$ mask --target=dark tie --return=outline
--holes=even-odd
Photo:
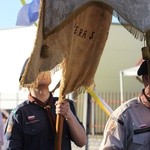
[[[31,101],[35,103],[46,110],[50,123],[51,127],[55,134],[55,117],[53,113],[50,111],[52,110],[50,110],[52,105],[54,105],[53,97],[51,93],[50,94],[50,95],[47,101],[45,102],[47,103],[45,103],[34,97],[30,94],[29,96],[30,97],[28,98],[33,100]]]

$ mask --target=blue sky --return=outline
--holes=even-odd
[[[1,4],[0,5],[0,29],[2,29],[11,28],[16,26],[16,23],[17,15],[19,11],[22,6],[22,5],[20,0],[0,0]],[[33,0],[26,0],[27,3],[31,2]]]
[[[21,1],[19,0],[0,0],[0,29],[4,29],[14,27],[16,26],[16,23],[17,15],[19,11],[22,6]],[[31,0],[26,0],[27,3],[33,1]]]

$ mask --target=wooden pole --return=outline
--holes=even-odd
[[[56,127],[55,142],[55,150],[61,150],[62,144],[62,139],[63,129],[64,117],[60,115],[57,115],[56,122]],[[62,92],[60,88],[60,93],[59,100],[57,101],[62,102],[63,102],[65,98],[65,96],[62,96]]]
[[[62,143],[61,145],[62,141],[63,127],[64,117],[60,115],[57,115],[56,122],[56,129],[55,142],[55,150],[61,150],[61,147]]]
[[[63,116],[59,115],[57,115],[56,120],[56,126],[55,141],[55,150],[61,150],[62,140],[63,126],[64,119]],[[43,10],[41,13],[41,16],[43,16],[43,21],[42,19],[43,25],[43,35],[45,35],[44,33],[45,19],[46,9],[45,11],[46,2],[45,0],[41,0],[40,3],[41,7],[42,5],[41,9],[43,7],[42,11]],[[59,100],[57,101],[63,102],[63,100],[65,99],[65,95],[63,98],[62,93],[61,91],[60,93]],[[44,40],[43,42],[43,47],[44,45]]]

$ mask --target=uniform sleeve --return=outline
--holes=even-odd
[[[83,124],[79,119],[76,113],[76,112],[73,101],[70,101],[70,108],[74,115],[77,119],[78,121],[82,126],[84,128]]]
[[[105,127],[103,138],[101,145],[99,150],[124,150],[126,146],[126,139],[127,135],[125,134],[127,134],[126,130],[127,132],[125,125],[123,121],[123,119],[120,115],[120,117],[116,117],[112,115],[107,122],[106,126]]]
[[[22,134],[21,119],[20,117],[22,116],[18,113],[20,112],[14,113],[14,110],[13,110],[10,115],[7,121],[6,125],[4,129],[4,142],[3,149],[6,150],[22,150],[23,148],[23,136],[21,136]]]

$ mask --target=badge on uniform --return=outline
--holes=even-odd
[[[31,116],[26,117],[28,118],[28,122],[27,120],[26,124],[32,124],[39,121],[40,120],[36,119],[37,118],[33,115]]]
[[[32,116],[28,116],[28,121],[31,121],[35,119],[35,116],[33,114]]]
[[[113,133],[116,127],[116,122],[114,120],[110,120],[109,124],[108,125],[108,129],[107,127],[108,131],[110,131],[111,135]]]
[[[147,125],[146,124],[142,124],[138,127],[143,128],[147,127]]]
[[[121,120],[115,117],[112,117],[108,125],[108,129],[110,132],[112,134],[116,128],[117,124],[120,124],[122,127],[124,124],[125,123]]]

